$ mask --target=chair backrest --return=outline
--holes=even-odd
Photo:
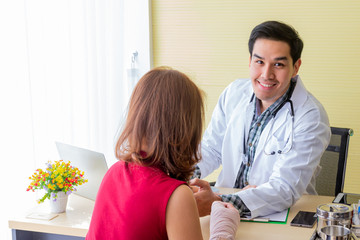
[[[353,134],[353,130],[348,128],[343,128],[331,127],[331,131],[332,135],[329,145],[323,155],[320,162],[322,169],[316,180],[316,184],[315,188],[319,195],[332,196],[337,196],[337,194],[343,191],[348,150],[349,143],[349,139]]]

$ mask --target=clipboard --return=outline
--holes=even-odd
[[[240,217],[241,221],[248,222],[270,223],[275,224],[286,224],[287,222],[288,217],[290,209],[291,208],[289,208],[279,212],[278,212],[264,216],[259,216],[254,218],[246,217]]]

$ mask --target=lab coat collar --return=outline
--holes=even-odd
[[[307,96],[307,91],[299,75],[298,74],[295,78],[297,79],[297,83],[296,85],[293,93],[291,99],[293,102],[294,108],[295,113],[293,114],[296,115],[296,110],[297,108],[305,103]]]

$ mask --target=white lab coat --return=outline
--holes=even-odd
[[[236,193],[251,211],[251,217],[262,216],[288,208],[292,205],[305,193],[316,194],[315,185],[315,178],[320,170],[319,162],[322,155],[329,143],[331,132],[326,112],[320,103],[305,88],[300,78],[297,75],[297,83],[291,98],[294,108],[294,123],[292,128],[290,112],[290,104],[286,103],[278,112],[275,118],[271,119],[260,136],[249,178],[249,184],[258,186],[253,188]],[[213,113],[211,121],[204,135],[201,145],[202,160],[198,165],[201,171],[202,179],[222,165],[222,170],[216,182],[216,186],[233,188],[242,161],[245,161],[244,149],[253,115],[255,97],[252,101],[253,91],[251,81],[247,79],[238,79],[229,85],[221,95]],[[282,154],[266,155],[270,152],[289,148],[291,144],[290,137],[292,130],[294,135],[290,152]],[[270,134],[271,124],[273,126]]]

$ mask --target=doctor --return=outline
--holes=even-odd
[[[329,142],[331,134],[327,115],[321,103],[305,89],[303,82],[297,74],[301,65],[301,55],[303,43],[295,30],[286,24],[274,21],[269,21],[260,24],[253,29],[248,43],[250,55],[249,67],[250,71],[250,79],[239,79],[230,84],[221,95],[213,113],[211,121],[204,135],[201,145],[202,160],[197,166],[194,176],[199,177],[191,180],[191,185],[198,186],[199,190],[194,193],[198,206],[200,216],[209,215],[212,201],[219,200],[232,203],[240,211],[242,215],[261,216],[283,210],[294,204],[304,193],[315,194],[315,178],[320,171],[319,161]],[[208,183],[197,178],[204,178],[220,166],[222,164],[222,169],[215,186],[243,189],[237,193],[229,195],[218,195],[212,191]],[[319,81],[317,78],[310,81]]]

